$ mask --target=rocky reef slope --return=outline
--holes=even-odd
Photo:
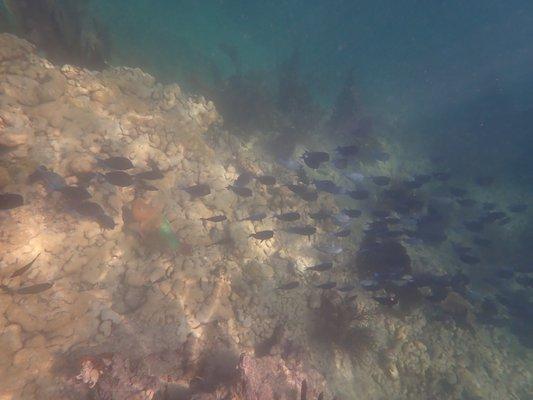
[[[243,169],[291,182],[289,171],[272,162],[249,142],[244,144],[215,126],[221,121],[213,104],[202,98],[184,94],[177,85],[162,85],[139,69],[115,68],[94,72],[68,65],[53,66],[29,43],[10,35],[0,35],[0,191],[21,193],[25,205],[0,213],[0,399],[117,399],[236,398],[249,399],[295,399],[306,381],[308,398],[342,396],[337,398],[518,398],[531,378],[525,361],[514,357],[510,340],[497,329],[472,331],[435,324],[420,310],[406,316],[383,311],[358,288],[358,307],[346,306],[346,297],[328,297],[314,286],[324,281],[320,274],[305,272],[305,284],[284,292],[275,288],[302,278],[304,267],[323,261],[314,247],[316,240],[276,232],[274,239],[262,241],[248,237],[254,232],[285,226],[271,218],[260,221],[244,220],[255,212],[275,213],[290,209],[306,213],[324,208],[340,210],[333,196],[322,194],[314,206],[288,194],[283,186],[267,187],[254,182],[252,198],[239,198],[226,188]],[[86,189],[114,223],[106,228],[71,207],[62,194],[40,182],[28,183],[28,177],[41,165],[65,178],[67,185],[81,184],[85,176],[104,171],[96,159],[116,156],[128,157],[138,173],[156,166],[165,174],[148,189],[136,186],[119,187],[97,178]],[[169,251],[144,240],[143,217],[151,211],[166,218],[178,241],[188,244],[189,251]],[[356,330],[344,331],[342,318],[316,319],[326,306],[335,315],[337,308],[363,316]],[[317,328],[346,339],[346,331],[361,335],[350,339],[352,352],[315,334]],[[357,247],[357,239],[345,239],[343,253],[335,255],[335,263],[346,265]],[[211,195],[195,199],[182,189],[200,183],[209,183]],[[331,271],[330,280],[347,281],[350,270]],[[230,220],[219,224],[201,219],[224,213]],[[132,228],[124,210],[132,210],[137,226]],[[35,262],[21,273],[21,268],[35,258]],[[32,286],[47,282],[53,286]]]

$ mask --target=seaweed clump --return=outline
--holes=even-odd
[[[336,133],[344,134],[348,134],[352,137],[363,137],[368,135],[372,129],[372,121],[369,117],[365,117],[362,112],[361,105],[356,92],[354,74],[353,69],[348,72],[347,77],[337,97],[330,117],[327,123],[328,128],[332,130]]]
[[[411,260],[404,246],[400,243],[394,240],[378,241],[371,237],[366,237],[363,242],[357,255],[356,262],[358,270],[364,278],[370,278],[376,275],[387,277],[400,277],[411,272]]]
[[[275,74],[270,71],[262,71],[258,70],[244,71],[238,49],[234,46],[223,44],[218,49],[229,58],[232,70],[227,77],[223,77],[217,66],[212,67],[212,84],[195,76],[191,83],[195,90],[212,99],[223,118],[225,127],[239,134],[249,134],[257,132],[280,133],[284,142],[293,137],[304,135],[319,126],[322,116],[321,110],[311,93],[302,72],[300,52],[295,49],[290,56],[279,65]]]
[[[301,58],[299,50],[295,49],[289,58],[280,66],[279,71],[277,101],[277,106],[281,115],[285,118],[280,127],[282,132],[293,135],[312,131],[319,124],[321,117],[320,109],[314,100],[309,90],[302,77]]]
[[[5,0],[5,5],[8,11],[8,18],[12,20],[13,29],[17,33],[22,35],[45,51],[48,57],[55,63],[63,64],[67,63],[79,65],[92,69],[102,69],[105,65],[105,61],[109,54],[109,36],[101,24],[89,14],[89,0]]]
[[[354,359],[359,362],[363,361],[376,346],[376,340],[374,332],[368,325],[370,314],[367,308],[337,294],[323,294],[321,301],[321,305],[317,311],[317,317],[315,323],[315,337],[321,342],[336,346],[349,352]]]

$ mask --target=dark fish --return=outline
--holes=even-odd
[[[134,167],[131,161],[128,159],[124,157],[111,157],[107,159],[97,159],[97,163],[102,166],[110,169],[117,170],[126,170],[130,169]]]
[[[338,146],[335,150],[340,156],[347,157],[353,156],[357,154],[360,148],[356,145],[348,145],[346,146]]]
[[[108,182],[113,185],[121,187],[126,187],[130,186],[134,184],[134,180],[133,176],[121,170],[116,170],[118,171],[113,171],[105,173],[104,176],[107,181]]]
[[[495,209],[496,208],[496,204],[491,202],[484,202],[483,205],[483,210],[486,211],[490,211]]]
[[[494,177],[490,176],[479,176],[474,179],[474,182],[478,185],[482,187],[486,187],[491,185],[494,183],[495,179]]]
[[[218,215],[207,218],[201,218],[202,221],[215,222],[213,223],[220,222],[227,220],[227,217],[224,215]]]
[[[326,192],[332,194],[337,194],[341,193],[342,189],[342,188],[336,185],[333,181],[329,180],[314,180],[313,182],[318,191],[321,191]]]
[[[77,174],[76,174],[78,185],[84,186],[88,186],[91,181],[95,178],[99,176],[99,174],[94,172],[81,172]]]
[[[332,163],[335,168],[340,169],[342,170],[347,168],[348,159],[344,158],[333,159]]]
[[[463,225],[465,226],[465,228],[472,232],[480,232],[483,230],[484,226],[484,221],[478,220],[472,220],[470,221],[465,221]]]
[[[302,185],[286,184],[288,185],[285,185],[290,191],[300,196],[303,194],[305,194],[308,190],[306,186]]]
[[[206,245],[206,247],[209,247],[219,245],[223,245],[227,246],[235,244],[234,243],[232,238],[228,236],[229,237],[224,237],[210,244]]]
[[[437,180],[443,182],[447,181],[451,178],[451,174],[447,172],[435,172],[434,174],[433,172],[433,177]]]
[[[373,297],[373,299],[377,301],[379,303],[386,306],[392,306],[398,304],[399,300],[398,296],[394,294],[388,294],[388,295],[381,297]]]
[[[303,166],[301,166],[297,169],[296,173],[297,173],[298,182],[304,185],[308,185],[310,181],[309,182],[309,178],[305,169]]]
[[[252,173],[248,171],[244,171],[246,172],[241,173],[234,182],[233,185],[235,187],[243,187],[250,183],[251,181],[254,177]]]
[[[492,243],[489,239],[482,238],[478,237],[474,237],[476,238],[473,238],[472,242],[477,245],[483,247],[490,247]]]
[[[58,190],[65,196],[65,197],[71,201],[78,201],[80,202],[88,199],[92,197],[90,193],[84,187],[76,186],[65,186]]]
[[[316,221],[321,221],[326,220],[326,219],[331,217],[332,215],[333,214],[329,211],[322,209],[315,213],[310,213],[309,216],[312,219]]]
[[[131,223],[135,222],[133,215],[133,214],[130,208],[126,206],[122,206],[122,218],[124,225],[127,225]]]
[[[319,285],[315,285],[316,288],[322,289],[326,290],[335,288],[337,285],[337,283],[332,281],[330,281]]]
[[[35,285],[27,286],[16,289],[16,293],[19,294],[23,295],[30,294],[35,294],[40,293],[51,288],[53,285],[53,283],[49,282],[46,283],[36,284]]]
[[[101,214],[101,215],[96,216],[96,221],[100,226],[101,228],[105,229],[109,229],[111,230],[115,228],[116,224],[112,217],[109,216],[105,214]]]
[[[245,218],[238,220],[241,221],[261,221],[267,217],[267,214],[264,212],[257,212],[259,213],[254,213]]]
[[[319,168],[321,163],[326,162],[330,160],[330,157],[328,153],[324,152],[310,152],[306,151],[302,156],[302,158],[305,164],[310,168],[314,169],[318,169]]]
[[[302,199],[308,202],[313,202],[317,200],[318,198],[318,192],[314,191],[308,191],[298,196]]]
[[[324,244],[315,245],[314,248],[319,251],[330,255],[335,255],[340,254],[343,250],[342,246],[339,245],[334,243],[332,243],[326,244],[328,243]]]
[[[475,200],[471,199],[458,199],[457,202],[461,207],[472,207],[478,203]]]
[[[355,286],[350,284],[349,285],[341,286],[342,287],[337,287],[337,290],[341,292],[349,292],[355,289]]]
[[[337,231],[332,234],[333,236],[342,238],[347,237],[351,234],[351,230],[347,228],[345,229],[344,229]]]
[[[156,191],[160,190],[158,188],[154,186],[149,184],[142,180],[138,180],[137,183],[136,188],[142,191]]]
[[[249,237],[251,237],[260,241],[261,242],[271,239],[274,235],[274,231],[270,230],[262,230],[264,231],[259,231],[249,235]]]
[[[386,176],[373,176],[375,177],[371,177],[371,179],[373,183],[379,186],[384,186],[388,185],[391,181],[391,178]]]
[[[362,215],[362,211],[357,209],[343,209],[342,212],[344,214],[351,218],[356,218],[361,216]]]
[[[414,176],[414,180],[423,184],[425,184],[431,181],[432,177],[431,175],[427,174],[418,174]]]
[[[299,286],[299,282],[297,281],[293,281],[279,286],[275,289],[282,290],[291,290],[296,288]]]
[[[495,273],[496,277],[502,279],[509,279],[513,277],[514,275],[514,270],[511,268],[499,268]]]
[[[273,176],[263,175],[265,176],[258,176],[257,175],[256,180],[262,184],[267,186],[271,186],[276,184],[276,178]]]
[[[528,288],[532,288],[533,286],[533,277],[531,276],[521,276],[516,278],[516,282],[521,285]]]
[[[481,218],[482,221],[486,223],[492,223],[505,218],[506,216],[507,215],[503,212],[499,211],[491,211]]]
[[[297,212],[289,212],[285,213],[279,214],[273,216],[279,220],[289,222],[295,221],[300,219],[300,214]]]
[[[304,236],[308,236],[310,239],[310,236],[316,233],[316,228],[312,226],[308,225],[305,225],[301,226],[287,227],[284,231],[288,233],[301,235]]]
[[[508,207],[508,210],[513,213],[522,213],[527,211],[528,207],[528,205],[524,203],[517,203],[519,204],[514,204]]]
[[[462,197],[466,196],[467,192],[465,189],[455,187],[451,187],[450,186],[449,191],[453,196],[458,197]]]
[[[423,182],[419,182],[413,179],[414,180],[407,180],[403,181],[403,186],[408,189],[413,190],[413,189],[417,189],[423,186]]]
[[[386,217],[382,219],[385,223],[393,225],[398,224],[401,222],[400,218],[394,217]]]
[[[251,196],[252,198],[253,194],[252,190],[246,187],[240,186],[234,186],[230,185],[226,187],[228,189],[235,193],[237,196],[246,198]]]
[[[431,290],[431,294],[427,296],[425,296],[425,299],[431,302],[436,303],[440,303],[445,300],[449,293],[449,289],[445,286],[432,285],[434,286],[429,286]]]
[[[7,210],[16,208],[21,206],[24,204],[24,200],[22,196],[18,194],[10,193],[3,193],[5,194],[0,194],[0,210]]]
[[[333,263],[331,262],[325,262],[309,267],[307,267],[306,270],[313,271],[321,272],[324,271],[329,270],[333,267]]]
[[[373,216],[377,218],[385,218],[389,216],[390,216],[391,212],[388,210],[373,210],[372,213]]]
[[[153,169],[153,170],[141,172],[134,175],[136,179],[149,180],[155,180],[162,179],[164,178],[164,174],[158,169]]]
[[[510,221],[511,223],[511,219],[508,217],[506,217],[504,218],[500,220],[499,219],[498,225],[503,226],[509,223]]]
[[[363,200],[368,198],[370,194],[369,191],[362,189],[357,189],[355,190],[346,192],[352,199],[359,200]]]
[[[363,288],[364,289],[370,291],[376,291],[380,289],[381,287],[381,283],[373,279],[368,279],[370,280],[364,280],[360,282],[360,283]]]
[[[463,244],[456,243],[452,243],[452,246],[455,253],[458,254],[458,255],[467,253],[471,251],[472,249],[471,247],[462,245]]]
[[[304,379],[302,382],[301,386],[300,395],[300,400],[307,400],[307,381]]]
[[[74,210],[84,216],[89,217],[96,217],[101,215],[105,215],[105,212],[102,207],[98,204],[94,202],[88,201],[83,201],[85,202],[77,203],[73,204]]]
[[[30,269],[33,264],[37,259],[40,255],[40,253],[38,253],[29,263],[22,267],[18,269],[14,272],[11,274],[10,278],[14,278],[23,274],[28,270]]]
[[[459,259],[464,263],[471,265],[477,264],[481,261],[478,257],[467,254],[461,254],[460,256],[459,254]]]
[[[316,201],[318,198],[318,192],[314,191],[309,191],[307,187],[303,185],[299,185],[287,184],[285,186],[299,197],[304,200],[307,201]]]
[[[45,166],[41,165],[30,175],[28,179],[30,183],[40,181],[46,186],[47,190],[54,191],[58,190],[67,185],[64,178],[58,174],[52,171],[47,169]]]
[[[184,188],[182,190],[186,191],[191,197],[192,199],[209,195],[211,192],[210,186],[208,184],[202,183],[203,184],[199,184]]]

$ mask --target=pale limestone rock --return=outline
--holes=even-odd
[[[22,128],[8,127],[0,130],[0,146],[9,147],[7,148],[23,145],[30,143],[33,137],[33,131],[28,128]]]
[[[55,69],[52,69],[48,71],[43,83],[37,87],[37,96],[41,102],[50,102],[56,100],[64,94],[67,83],[65,76]]]
[[[0,335],[0,348],[3,352],[7,352],[7,354],[11,354],[16,352],[23,347],[22,336],[22,329],[20,325],[16,324],[11,324],[4,328],[2,333]]]
[[[100,281],[104,273],[100,268],[98,264],[92,263],[90,262],[84,266],[80,277],[82,281],[88,284],[93,285]]]
[[[11,183],[11,177],[7,168],[0,166],[0,189],[2,189],[4,188]]]
[[[112,322],[109,320],[105,320],[101,322],[98,329],[101,334],[105,337],[109,337],[111,335],[112,327]]]
[[[90,97],[92,101],[97,102],[103,105],[108,105],[115,102],[116,94],[113,90],[110,89],[103,86],[101,86],[101,87],[94,91],[90,92]]]
[[[128,269],[126,273],[125,282],[127,285],[137,287],[141,287],[145,284],[147,283],[147,279],[139,272],[133,269]]]
[[[127,308],[127,312],[133,312],[143,306],[147,299],[146,294],[146,288],[142,287],[128,287],[128,288],[124,297],[124,303]]]
[[[144,99],[149,99],[152,94],[155,82],[155,78],[138,68],[116,67],[102,72],[101,75],[104,81],[111,82],[119,87],[123,93],[135,96]]]
[[[23,39],[22,39],[10,34],[4,33],[0,35],[0,62],[5,62],[10,60],[23,58],[28,57],[31,53],[35,52],[35,46],[29,42]]]
[[[67,161],[70,173],[75,175],[78,174],[88,173],[93,171],[95,166],[94,158],[90,156],[86,155],[78,154],[74,154],[70,159],[70,161]]]
[[[43,329],[45,325],[45,321],[41,319],[42,315],[46,315],[49,311],[44,305],[33,302],[22,306],[15,303],[11,304],[6,311],[6,318],[12,323],[20,325],[24,331],[28,332],[39,331]]]

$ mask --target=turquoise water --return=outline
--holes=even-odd
[[[531,122],[528,111],[531,107],[533,83],[529,69],[533,55],[530,43],[533,7],[528,1],[503,2],[499,1],[470,2],[454,1],[431,2],[407,1],[393,2],[384,0],[373,2],[336,1],[276,1],[267,3],[229,1],[189,2],[138,1],[92,2],[95,13],[108,27],[112,42],[111,63],[140,66],[164,81],[178,81],[194,92],[196,80],[212,82],[214,67],[223,78],[236,72],[220,45],[234,48],[245,73],[263,72],[274,85],[276,67],[283,63],[295,48],[300,52],[302,77],[317,102],[327,109],[333,102],[348,71],[354,69],[357,88],[363,104],[379,120],[393,124],[394,135],[408,135],[411,130],[423,130],[423,135],[432,137],[440,152],[451,157],[457,147],[462,147],[463,158],[471,158],[473,164],[492,164],[496,161],[500,170],[508,169],[510,179],[519,176],[525,185],[530,169],[527,127]],[[473,136],[463,147],[465,134]],[[492,146],[483,146],[487,139],[492,141]]]
[[[0,29],[32,42],[35,48],[14,36],[0,35],[0,383],[1,399],[258,399],[530,399],[533,388],[532,326],[533,234],[533,3],[529,1],[308,0],[302,1],[6,0],[0,5]]]

